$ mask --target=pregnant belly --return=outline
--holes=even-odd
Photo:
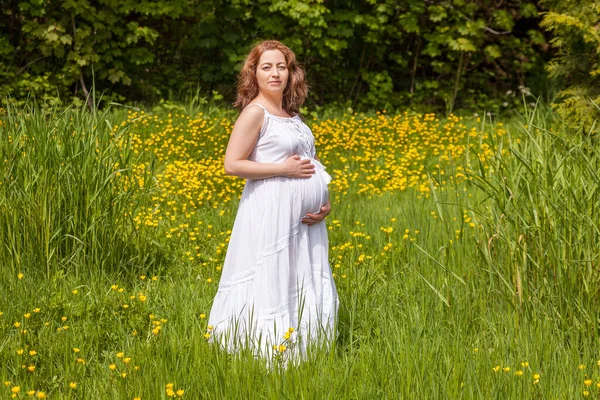
[[[254,180],[247,180],[240,207],[252,207],[248,210],[258,210],[265,213],[276,214],[276,218],[291,223],[300,222],[307,213],[318,213],[320,209],[329,199],[328,185],[332,177],[327,173],[321,163],[316,160],[311,160],[315,166],[315,173],[309,178],[291,178],[280,176],[266,179]],[[248,202],[243,201],[248,198]]]
[[[327,202],[329,195],[327,184],[328,183],[323,171],[320,172],[318,168],[311,178],[301,179],[297,179],[296,186],[296,192],[298,195],[301,205],[301,217],[304,217],[308,213],[318,213],[323,205]]]

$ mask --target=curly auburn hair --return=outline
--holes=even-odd
[[[265,50],[278,50],[282,52],[286,61],[289,74],[287,84],[284,90],[282,104],[283,108],[288,114],[293,115],[299,114],[299,108],[304,102],[308,92],[308,86],[305,80],[305,73],[301,65],[297,62],[295,54],[291,49],[280,42],[275,40],[268,40],[260,43],[252,48],[245,60],[242,68],[238,77],[237,89],[237,97],[233,105],[241,111],[259,94],[259,89],[256,77],[256,71],[259,60]]]

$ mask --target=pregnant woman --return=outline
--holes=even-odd
[[[219,286],[209,317],[210,341],[218,343],[231,354],[247,346],[256,356],[270,358],[274,353],[289,359],[293,356],[305,357],[309,344],[329,346],[335,335],[335,323],[339,302],[328,259],[328,241],[325,217],[331,212],[327,185],[332,179],[317,159],[313,134],[298,113],[308,91],[303,71],[291,49],[277,41],[265,41],[254,47],[247,56],[239,77],[236,105],[242,110],[232,130],[225,156],[225,173],[246,179],[229,243]]]

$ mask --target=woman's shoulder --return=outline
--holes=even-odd
[[[257,102],[251,102],[243,109],[245,110],[249,108],[252,106],[256,106],[263,110],[266,114],[267,111],[265,107],[261,104]],[[253,109],[256,109],[256,107],[251,107]]]
[[[242,113],[247,113],[250,115],[263,118],[269,114],[265,107],[258,103],[256,103],[250,102],[242,111]]]
[[[265,121],[265,111],[258,107],[251,107],[248,105],[242,110],[237,118],[235,125],[242,126],[245,131],[253,131],[256,129],[257,132],[262,130],[264,119]]]
[[[298,118],[299,119],[301,118],[298,112],[294,114],[289,117],[276,115],[269,112],[266,107],[265,107],[261,104],[257,102],[252,102],[248,104],[244,110],[249,109],[255,109],[255,111],[262,109],[263,113],[260,114],[263,115],[272,119],[279,120],[293,120]],[[251,106],[258,106],[256,107],[249,107]]]
[[[256,103],[249,103],[241,112],[238,119],[242,118],[246,120],[262,120],[266,116],[268,112],[260,105]],[[251,107],[256,104],[259,107]]]

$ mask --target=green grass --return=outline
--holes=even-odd
[[[1,398],[10,397],[12,387],[20,386],[20,398],[29,390],[42,391],[50,398],[167,398],[166,384],[172,383],[175,391],[183,388],[185,398],[331,399],[414,398],[580,398],[586,389],[596,398],[600,379],[599,318],[599,144],[593,139],[570,135],[546,109],[537,109],[504,127],[506,133],[498,135],[495,123],[470,121],[481,133],[471,140],[469,179],[453,179],[457,165],[467,165],[463,156],[435,170],[436,158],[427,159],[429,194],[413,188],[380,195],[359,192],[361,181],[350,182],[344,192],[331,193],[336,200],[328,219],[331,261],[340,298],[338,336],[332,351],[315,351],[304,364],[269,371],[263,362],[244,352],[235,358],[209,345],[204,337],[206,320],[216,290],[223,254],[216,251],[234,220],[238,197],[222,198],[218,206],[198,205],[186,223],[200,228],[197,241],[184,234],[167,239],[164,232],[182,222],[163,219],[157,227],[138,226],[134,216],[152,206],[161,192],[159,175],[167,167],[144,146],[136,146],[134,132],[146,138],[159,128],[137,124],[120,109],[93,114],[85,110],[71,109],[42,112],[35,107],[14,110],[7,106],[0,127],[0,236],[2,243],[0,250],[0,381],[11,383],[0,387]],[[330,171],[348,165],[351,172],[361,168],[350,149],[347,154],[328,153],[325,163]],[[197,155],[219,157],[218,146],[226,142],[228,127],[216,124],[211,134],[218,138]],[[231,116],[218,110],[202,110],[193,104],[176,109],[182,115]],[[489,146],[491,155],[480,169],[476,161],[481,142]],[[183,137],[189,134],[168,110],[157,110],[161,121],[171,118]],[[240,186],[232,179],[218,183],[238,193]],[[200,259],[189,260],[185,252],[200,246]],[[165,319],[157,335],[149,313],[157,320]]]

